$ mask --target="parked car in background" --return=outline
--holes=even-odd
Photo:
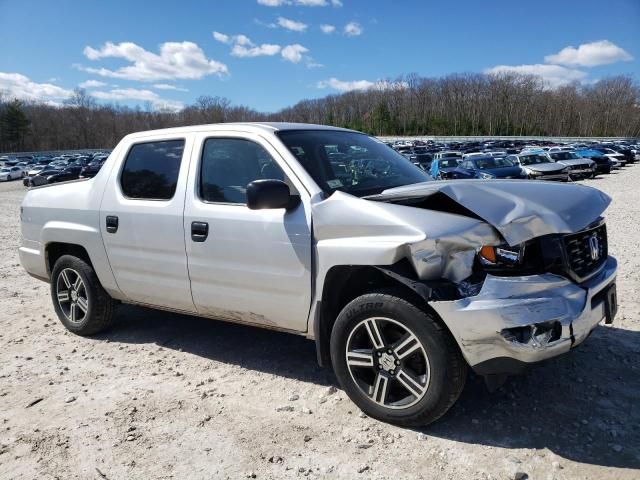
[[[80,178],[90,178],[95,176],[99,171],[106,160],[106,157],[98,157],[97,159],[93,160],[83,167],[80,173]]]
[[[8,181],[18,179],[23,177],[23,171],[21,167],[15,166],[8,167],[4,167],[0,168],[0,181]]]
[[[49,183],[47,178],[52,175],[56,175],[62,171],[64,167],[57,166],[59,167],[47,167],[36,174],[32,176],[25,177],[23,184],[30,187],[41,186]]]
[[[27,175],[26,176],[28,177],[36,175],[47,168],[47,165],[42,164],[38,164],[33,166],[32,166],[30,170],[27,171]]]
[[[599,151],[590,149],[579,149],[574,152],[581,157],[590,159],[595,162],[596,173],[600,173],[609,174],[613,168],[614,162],[610,158]]]
[[[48,176],[47,179],[47,183],[55,183],[78,179],[81,171],[83,167],[79,165],[71,165],[58,172]]]
[[[619,153],[612,149],[603,147],[596,146],[593,149],[600,152],[609,158],[613,161],[613,168],[620,168],[626,165],[626,160],[624,155]]]
[[[624,145],[617,145],[613,144],[610,148],[619,154],[623,155],[626,164],[635,163],[636,159],[635,154],[631,147]]]
[[[519,165],[524,171],[529,179],[561,181],[569,181],[569,167],[552,161],[545,151],[544,153],[527,153],[507,156],[506,159],[515,165]]]
[[[27,172],[32,166],[32,164],[28,162],[20,162],[14,166],[20,168],[22,172],[22,176],[26,176]]]
[[[461,159],[462,157],[462,153],[458,151],[445,150],[443,151],[437,152],[433,154],[433,159],[450,158],[456,158]]]
[[[524,170],[504,157],[495,157],[487,155],[488,156],[473,156],[462,160],[457,170],[458,173],[463,173],[458,178],[464,178],[464,173],[468,174],[467,178],[492,179],[526,179],[527,175]]]
[[[469,178],[467,172],[458,171],[459,163],[462,160],[458,157],[444,157],[442,158],[436,158],[432,161],[430,169],[430,175],[435,179],[446,179]]]
[[[590,159],[582,157],[573,151],[567,150],[558,150],[549,153],[550,158],[554,161],[569,168],[569,176],[571,180],[577,180],[585,178],[593,178],[597,175],[596,167],[596,163]]]

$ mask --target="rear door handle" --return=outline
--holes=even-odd
[[[106,219],[106,231],[109,233],[116,233],[118,229],[119,224],[118,217],[116,216],[107,216]]]
[[[208,238],[209,227],[208,223],[204,222],[195,221],[191,223],[191,235],[192,241],[197,242],[203,242]]]

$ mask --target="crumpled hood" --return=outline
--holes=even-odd
[[[444,194],[497,229],[511,246],[544,235],[558,233],[571,233],[584,229],[598,219],[610,203],[611,198],[597,189],[581,185],[519,180],[452,180],[427,182],[385,190],[381,194],[365,197],[370,200],[396,203],[400,203],[404,200],[426,199],[423,208],[429,208],[427,198],[437,193]]]

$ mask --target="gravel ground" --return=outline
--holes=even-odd
[[[488,393],[480,379],[471,376],[458,404],[441,420],[426,429],[404,429],[380,423],[362,415],[339,388],[331,371],[317,367],[313,343],[302,337],[128,306],[120,307],[117,327],[93,339],[68,334],[55,317],[46,284],[28,277],[20,267],[16,250],[19,240],[19,205],[25,192],[20,182],[0,184],[0,417],[0,478],[123,479],[180,478],[398,478],[549,479],[557,478],[640,479],[640,234],[640,164],[616,173],[586,182],[615,198],[607,214],[611,253],[619,257],[620,271],[618,276],[619,312],[613,327],[598,327],[584,345],[571,354],[533,369],[528,375],[515,378],[495,393]]]

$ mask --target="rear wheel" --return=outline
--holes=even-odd
[[[340,384],[352,400],[368,415],[379,420],[405,426],[425,425],[438,419],[454,404],[463,389],[466,377],[467,367],[453,338],[435,318],[416,306],[390,292],[369,294],[357,298],[348,304],[338,316],[331,335],[331,354],[333,366]]]
[[[56,313],[64,326],[72,332],[81,335],[92,335],[106,329],[112,325],[114,316],[115,302],[102,287],[92,267],[80,258],[68,255],[62,255],[56,262],[52,272],[51,281],[51,295]]]

